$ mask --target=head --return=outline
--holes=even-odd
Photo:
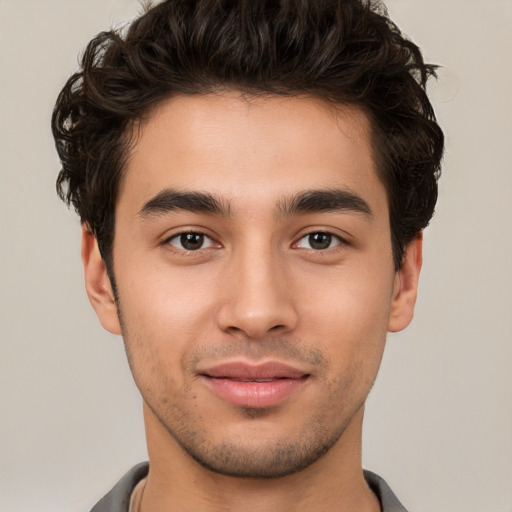
[[[180,446],[206,467],[240,476],[278,476],[303,469],[327,452],[357,418],[378,369],[387,331],[400,330],[410,322],[421,258],[420,234],[433,215],[444,139],[424,90],[434,67],[424,63],[419,48],[402,36],[377,2],[355,0],[267,1],[176,0],[159,3],[134,22],[125,33],[102,32],[87,46],[80,71],[71,77],[58,98],[52,125],[63,167],[57,183],[60,196],[75,207],[84,225],[84,263],[92,301],[105,328],[124,336],[132,371],[152,415]],[[279,385],[258,383],[257,402],[247,398],[247,390],[232,389],[242,371],[249,379],[281,381]],[[104,265],[114,297],[107,309],[99,284]],[[271,396],[282,394],[282,400],[264,399],[266,385]],[[97,240],[101,262],[92,254]],[[207,417],[215,426],[202,428]]]
[[[103,257],[112,275],[112,251],[115,235],[115,205],[126,159],[136,138],[138,125],[165,99],[180,94],[199,95],[231,89],[250,95],[312,96],[336,105],[353,105],[363,110],[370,120],[372,149],[380,178],[387,190],[395,268],[400,268],[405,247],[429,222],[434,212],[443,146],[443,136],[425,91],[426,81],[436,68],[424,63],[419,48],[404,37],[390,20],[379,2],[370,0],[224,2],[219,0],[187,1],[165,1],[152,8],[130,26],[124,37],[117,32],[103,32],[91,41],[82,57],[82,69],[71,77],[58,98],[52,122],[57,149],[63,165],[56,184],[59,195],[75,208],[83,222],[96,236]]]

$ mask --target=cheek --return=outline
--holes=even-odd
[[[208,275],[204,272],[198,272],[196,267],[193,272],[186,268],[179,268],[172,271],[165,265],[158,265],[151,269],[145,269],[143,265],[123,273],[125,278],[120,280],[119,294],[122,300],[123,308],[126,312],[125,317],[141,329],[151,331],[155,342],[162,337],[172,341],[178,341],[181,337],[194,332],[199,326],[203,326],[212,306],[212,287]]]
[[[156,275],[146,273],[130,280],[119,280],[122,285],[118,288],[123,336],[131,368],[139,387],[152,380],[153,385],[168,389],[183,386],[182,369],[190,353],[196,350],[205,332],[212,332],[212,301],[207,289],[197,290],[195,286],[187,286],[187,280],[176,278],[165,278],[163,273],[157,271]]]
[[[376,374],[381,359],[386,337],[391,301],[392,279],[375,274],[365,276],[361,272],[351,276],[347,275],[330,281],[330,286],[311,297],[311,316],[303,315],[306,330],[322,345],[325,353],[335,368],[341,372],[357,367],[366,374]]]

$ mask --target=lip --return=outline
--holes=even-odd
[[[271,361],[256,365],[243,362],[228,362],[208,368],[199,372],[200,377],[209,389],[219,397],[237,406],[255,408],[263,408],[277,405],[292,394],[297,392],[309,378],[309,374],[299,369],[280,362]]]

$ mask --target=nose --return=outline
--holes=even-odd
[[[290,269],[286,269],[284,263],[269,251],[265,254],[260,251],[247,251],[238,255],[234,255],[228,267],[223,284],[225,288],[224,300],[218,311],[218,325],[221,330],[234,334],[241,334],[250,339],[258,339],[270,335],[276,335],[291,332],[297,327],[298,317],[293,298],[293,287],[291,282]]]

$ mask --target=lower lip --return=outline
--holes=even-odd
[[[221,398],[224,399],[237,406],[255,408],[261,408],[270,407],[276,405],[295,392],[302,387],[307,379],[307,375],[299,379],[284,378],[266,382],[258,382],[252,381],[248,382],[235,380],[226,378],[216,378],[203,376],[204,381],[213,392]]]

